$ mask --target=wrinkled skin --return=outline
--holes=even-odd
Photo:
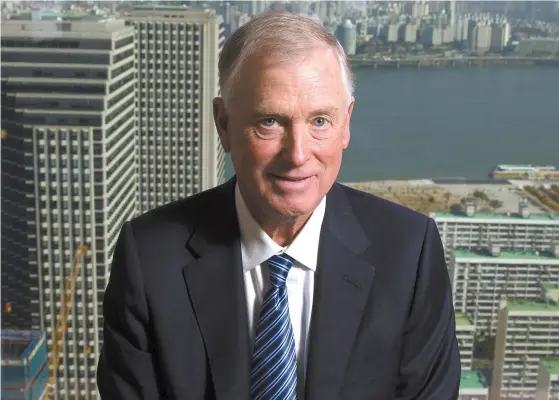
[[[270,237],[282,246],[290,242],[334,183],[340,170],[343,150],[348,147],[350,139],[350,119],[353,108],[353,98],[349,102],[335,52],[326,48],[319,48],[297,63],[278,63],[264,57],[254,56],[246,61],[242,68],[232,96],[226,105],[221,97],[214,99],[214,116],[222,144],[226,152],[230,153],[241,193],[251,213]]]

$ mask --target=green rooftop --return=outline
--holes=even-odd
[[[461,372],[460,385],[460,389],[484,389],[488,387],[485,377],[479,371],[473,370],[462,370]]]
[[[149,3],[145,4],[137,5],[133,8],[138,9],[159,9],[180,10],[191,9],[188,7],[184,7],[180,5],[172,5],[153,3]]]
[[[559,312],[559,303],[549,302],[547,304],[542,301],[534,301],[519,299],[508,299],[507,302],[507,309],[510,311],[530,311],[541,312],[550,311]]]
[[[440,211],[441,212],[434,212],[433,215],[435,218],[440,217],[449,217],[469,219],[492,219],[499,220],[497,219],[512,220],[548,220],[550,221],[559,220],[559,213],[530,213],[527,217],[523,217],[516,213],[490,212],[478,212],[474,213],[472,217],[467,216],[465,212]]]
[[[41,20],[51,20],[59,18],[63,20],[78,20],[86,18],[91,16],[90,14],[83,12],[62,12],[50,11],[41,11]]]
[[[500,255],[496,256],[491,255],[488,250],[478,250],[455,248],[453,252],[456,258],[487,258],[512,259],[533,260],[539,262],[546,260],[555,260],[559,261],[559,258],[555,257],[550,253],[546,252],[537,252],[539,253],[524,251],[501,250]]]
[[[545,369],[552,375],[559,375],[559,358],[544,358],[540,360],[540,364],[544,366]]]
[[[470,321],[466,316],[465,314],[460,312],[456,312],[455,314],[456,326],[472,326],[471,322]]]

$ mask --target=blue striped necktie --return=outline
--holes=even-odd
[[[269,267],[269,288],[264,298],[256,331],[255,342],[252,362],[251,395],[251,400],[295,400],[297,387],[297,366],[294,337],[290,318],[286,280],[294,260],[285,254],[272,256],[267,262]]]

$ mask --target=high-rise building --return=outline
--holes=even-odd
[[[238,29],[242,26],[249,22],[251,18],[248,14],[240,12],[237,12],[233,14],[231,23],[230,28],[232,33],[233,32]]]
[[[449,25],[454,29],[456,25],[457,17],[456,12],[457,14],[456,7],[456,0],[450,0],[449,3],[449,12],[450,16]]]
[[[138,206],[141,213],[161,205],[211,188],[223,182],[225,157],[213,120],[212,99],[218,95],[218,57],[224,40],[222,19],[212,10],[195,10],[174,6],[137,6],[128,18],[127,23],[136,29],[136,63],[138,71],[137,95],[138,161]]]
[[[459,42],[468,42],[469,22],[469,20],[461,16],[457,19],[457,23],[455,29],[455,40]]]
[[[108,268],[121,226],[136,213],[135,104],[134,30],[118,20],[92,21],[66,20],[62,14],[59,21],[3,21],[2,27],[2,127],[8,133],[2,144],[2,272],[2,299],[11,302],[11,313],[3,312],[3,322],[18,328],[40,329],[46,333],[50,347],[66,278],[74,268],[74,252],[82,245],[89,247],[89,254],[78,278],[65,341],[61,354],[55,399],[96,399],[96,365],[102,339],[102,317],[101,304],[108,277]]]
[[[343,24],[338,27],[338,33],[337,35],[340,43],[345,51],[346,55],[355,55],[356,51],[356,41],[357,35],[356,26],[348,19],[346,19]]]
[[[412,18],[421,18],[429,15],[429,5],[430,4],[425,1],[421,0],[417,0],[413,3],[412,7],[412,11],[411,12]]]
[[[554,358],[544,358],[540,360],[536,390],[536,396],[535,400],[555,400],[559,399],[559,357]]]
[[[490,25],[483,23],[478,23],[474,30],[473,36],[471,44],[471,49],[476,51],[477,53],[482,54],[486,52],[490,49],[491,45],[491,31],[492,29]]]
[[[488,250],[464,250],[454,249],[449,266],[449,271],[453,292],[453,303],[456,311],[466,314],[475,327],[477,333],[493,335],[497,329],[499,302],[502,296],[535,301],[541,297],[539,283],[543,281],[559,282],[559,257],[551,253],[519,252],[501,250],[498,246],[494,245]]]
[[[510,24],[506,23],[501,24],[495,24],[492,26],[491,39],[491,46],[492,50],[497,51],[502,51],[507,45],[509,41],[510,37]]]
[[[548,288],[540,287],[542,291],[541,299],[537,301],[503,299],[500,304],[499,321],[496,338],[490,398],[498,399],[533,398],[536,394],[539,369],[541,360],[551,357],[559,357],[559,303],[548,297]],[[554,284],[554,288],[558,287]]]
[[[218,57],[224,40],[222,19],[212,10],[195,10],[174,6],[148,6],[137,6],[127,18],[127,23],[135,28],[136,42],[136,63],[138,72],[137,93],[137,108],[138,202],[139,211],[144,212],[159,206],[213,187],[223,182],[225,155],[217,134],[213,118],[212,99],[218,95]]]
[[[466,316],[466,315],[460,312],[456,312],[455,318],[456,322],[456,335],[460,352],[461,366],[462,370],[470,370],[472,367],[474,343],[475,327]]]
[[[46,392],[48,375],[49,370],[48,363],[48,353],[45,336],[41,331],[34,331],[2,330],[1,335],[1,390],[0,394],[2,399],[8,400],[25,399],[43,399]]]
[[[420,41],[427,46],[432,46],[434,47],[442,45],[442,28],[438,27],[430,26],[426,26],[421,32],[420,37]]]
[[[250,16],[255,16],[265,11],[268,7],[268,1],[262,0],[252,0],[251,3]]]
[[[386,41],[389,43],[393,43],[398,41],[399,36],[400,24],[395,23],[391,23],[387,25],[386,25],[385,29],[384,29],[386,33],[385,32]]]
[[[441,40],[443,44],[446,44],[454,42],[456,38],[455,34],[455,30],[453,26],[449,25],[448,25],[441,29],[441,34],[442,38]]]
[[[417,40],[417,35],[419,28],[419,24],[413,23],[409,23],[404,25],[404,24],[400,26],[399,33],[399,40],[408,43],[415,43]]]

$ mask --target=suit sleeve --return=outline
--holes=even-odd
[[[157,387],[154,358],[150,351],[149,320],[146,298],[137,249],[131,225],[128,221],[123,227],[119,235],[114,253],[109,282],[104,295],[103,310],[104,321],[103,332],[104,341],[99,360],[97,375],[97,383],[101,399],[120,400],[156,399],[160,398]]]
[[[450,400],[458,398],[461,368],[459,351],[455,331],[455,318],[452,300],[451,287],[440,236],[434,221],[429,217],[419,262],[413,300],[404,337],[402,357],[400,367],[400,373],[396,390],[396,400],[431,400],[435,399]]]

